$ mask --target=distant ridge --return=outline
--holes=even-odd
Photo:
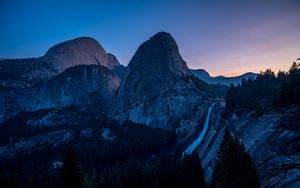
[[[243,74],[239,76],[231,77],[220,76],[212,77],[206,70],[202,69],[193,70],[191,69],[192,74],[198,78],[210,84],[226,85],[228,86],[231,84],[236,85],[240,84],[243,78],[248,79],[248,78],[252,78],[255,79],[257,75],[257,74],[250,72]]]

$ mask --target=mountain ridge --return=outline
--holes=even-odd
[[[247,79],[250,78],[255,79],[257,75],[256,73],[248,72],[241,75],[237,76],[228,77],[220,75],[218,76],[212,77],[206,70],[202,69],[191,69],[191,72],[198,78],[208,83],[209,84],[214,84],[225,85],[229,86],[231,84],[236,85],[240,84],[243,78]]]
[[[105,50],[97,40],[90,37],[81,37],[66,41],[65,41],[55,45],[48,49],[44,56],[37,58],[15,59],[2,59],[0,62],[0,91],[6,91],[24,88],[31,86],[43,84],[47,81],[63,72],[67,69],[77,65],[101,65],[106,67],[117,73],[118,77],[122,75],[124,71],[124,66],[120,64],[116,57],[112,54],[106,52]]]
[[[210,122],[203,140],[195,149],[201,159],[203,167],[207,177],[212,174],[215,159],[225,128],[230,127],[237,130],[238,135],[257,166],[265,187],[270,185],[280,187],[293,184],[299,176],[298,153],[295,154],[295,158],[291,161],[291,151],[297,151],[299,131],[294,129],[299,119],[299,107],[293,107],[291,113],[289,108],[266,114],[262,117],[251,117],[252,112],[242,111],[240,115],[232,113],[225,109],[226,104],[222,98],[218,98],[213,93],[220,88],[228,89],[228,87],[216,85],[210,85],[203,80],[197,78],[193,71],[199,72],[207,78],[220,82],[225,79],[229,79],[230,83],[240,83],[242,78],[227,78],[222,76],[212,77],[204,70],[190,70],[181,56],[175,40],[169,33],[161,32],[153,36],[139,47],[126,68],[118,63],[117,58],[113,55],[105,52],[99,47],[98,59],[92,55],[86,56],[86,51],[92,48],[82,49],[77,43],[84,39],[98,46],[93,39],[88,38],[78,39],[73,45],[65,47],[59,44],[47,52],[47,57],[56,57],[48,61],[42,61],[43,57],[33,59],[5,61],[0,63],[0,83],[20,84],[11,90],[0,92],[0,122],[1,134],[5,136],[0,141],[0,166],[5,158],[10,159],[24,155],[29,155],[29,171],[47,169],[51,172],[57,172],[57,168],[53,169],[50,165],[54,163],[64,164],[56,158],[61,151],[60,147],[76,142],[75,146],[79,146],[86,140],[91,139],[86,146],[91,147],[101,144],[101,148],[96,149],[97,153],[101,149],[110,158],[114,157],[110,151],[116,148],[122,158],[122,152],[128,152],[132,157],[132,150],[118,147],[123,140],[118,140],[117,133],[126,132],[132,127],[139,129],[143,126],[148,128],[127,136],[136,138],[129,143],[125,140],[125,146],[132,146],[139,145],[142,151],[150,149],[140,144],[149,132],[143,130],[164,131],[170,131],[174,137],[174,147],[168,149],[173,153],[179,151],[195,138],[202,129],[205,115],[211,113]],[[74,62],[68,62],[62,65],[53,59],[63,56],[69,60],[78,57],[84,57],[89,61],[82,65],[83,60],[79,58]],[[33,151],[44,154],[45,158],[39,156],[42,161],[33,167],[35,154],[31,161],[30,155]],[[54,148],[58,151],[50,154],[53,160],[48,159],[43,152]],[[98,164],[100,158],[85,153],[86,160],[90,163],[91,158],[96,159]],[[146,140],[152,141],[157,139],[157,133]],[[105,132],[112,135],[108,138],[102,137]],[[32,76],[27,80],[23,80],[22,75]],[[82,52],[73,57],[72,53],[78,53],[78,50]],[[145,157],[154,157],[152,152]],[[213,102],[215,107],[208,110]],[[111,147],[110,143],[116,143],[115,147]],[[110,62],[105,66],[100,64]],[[24,164],[23,158],[19,164]],[[282,123],[276,124],[282,119]]]

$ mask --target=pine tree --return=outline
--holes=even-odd
[[[182,187],[197,188],[204,188],[205,186],[204,176],[203,171],[201,164],[201,162],[199,159],[198,154],[195,153],[191,155],[185,155],[180,164],[179,172],[181,172],[181,174],[179,178],[181,178],[181,180],[179,180],[183,183]]]
[[[18,188],[19,186],[19,185],[16,179],[12,177],[6,177],[4,174],[4,172],[1,166],[0,167],[0,188]]]
[[[69,149],[69,150],[67,153],[64,163],[62,171],[59,178],[59,187],[62,188],[70,187],[75,188],[79,188],[83,187],[82,184],[82,179],[83,179],[79,168],[78,167],[75,162],[74,152],[73,149]]]
[[[235,93],[235,86],[234,88],[233,84],[231,84],[230,87],[227,92],[226,97],[226,107],[229,111],[233,111],[235,107],[235,100],[236,100],[234,95]]]
[[[258,179],[256,171],[252,164],[250,156],[246,153],[243,145],[239,142],[237,138],[233,139],[230,134],[228,129],[226,129],[224,137],[219,150],[217,154],[217,158],[213,174],[212,187],[223,188],[237,188],[241,187],[248,188],[246,187],[253,188],[259,187]]]

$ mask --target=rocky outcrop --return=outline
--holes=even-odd
[[[117,94],[117,98],[113,106],[112,113],[113,117],[122,121],[128,119],[132,121],[145,124],[156,127],[170,128],[173,121],[188,119],[191,117],[199,118],[194,116],[201,106],[201,102],[203,91],[198,90],[191,78],[192,75],[186,64],[179,54],[178,46],[170,34],[163,32],[159,32],[141,45],[131,60],[126,70]]]
[[[5,59],[0,61],[0,92],[13,90],[27,87],[42,84],[61,73],[67,69],[79,65],[101,65],[116,71],[118,75],[122,75],[123,66],[119,62],[115,56],[106,52],[102,46],[95,39],[87,37],[81,37],[58,44],[50,48],[45,55],[39,58],[17,59]]]
[[[242,119],[236,120],[234,124],[232,124],[232,128],[238,135],[240,139],[245,146],[246,150],[250,155],[257,169],[262,188],[263,187],[300,187],[300,143],[299,139],[300,135],[299,127],[300,119],[300,107],[292,107],[294,108],[284,109],[279,112],[264,115],[258,119]]]
[[[300,133],[298,126],[300,122],[300,107],[294,107],[283,109],[278,112],[263,115],[263,116],[257,119],[253,118],[247,118],[243,117],[234,119],[222,117],[222,112],[225,108],[220,104],[215,106],[211,116],[211,122],[206,135],[197,152],[201,160],[206,180],[209,182],[211,179],[217,152],[223,139],[224,129],[229,126],[232,131],[232,134],[236,135],[245,146],[247,153],[249,153],[257,170],[261,187],[299,187],[300,177],[300,154],[299,149],[300,143],[299,139]]]
[[[68,69],[50,81],[43,85],[2,93],[0,95],[0,123],[22,111],[33,111],[45,108],[59,108],[71,105],[82,105],[87,106],[91,104],[95,105],[95,108],[101,112],[105,112],[115,93],[120,83],[120,79],[107,68],[99,65],[80,65]]]

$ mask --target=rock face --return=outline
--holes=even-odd
[[[109,69],[114,69],[115,67],[120,66],[120,64],[118,60],[115,55],[111,54],[112,53],[107,53],[107,63],[106,67],[111,68]]]
[[[50,48],[43,57],[41,60],[47,62],[55,71],[61,72],[67,69],[76,65],[83,65],[81,64],[89,65],[93,64],[100,65],[110,68],[114,66],[119,64],[117,59],[111,54],[108,55],[104,49],[95,39],[87,37],[81,37],[58,44]]]
[[[42,58],[29,58],[27,59],[5,59],[0,61],[0,92],[4,92],[19,89],[25,88],[30,86],[40,84],[45,82],[51,78],[56,74],[57,74],[55,70],[51,69],[51,67],[46,62],[42,62]]]
[[[100,112],[106,111],[110,102],[111,102],[116,90],[119,86],[120,82],[119,78],[107,68],[100,65],[80,65],[68,69],[56,77],[45,84],[40,86],[33,87],[2,93],[0,95],[0,123],[22,111],[33,111],[45,108],[59,108],[71,105],[82,105],[86,106],[91,104],[95,105]]]
[[[299,126],[300,118],[300,107],[295,107],[293,108],[285,109],[280,112],[264,115],[258,119],[247,119],[249,120],[241,119],[232,124],[233,129],[239,136],[247,151],[250,155],[257,169],[262,188],[263,187],[300,187],[300,140],[299,142],[300,132]]]
[[[203,169],[204,171],[205,178],[207,182],[210,182],[211,180],[214,168],[215,161],[217,154],[217,152],[223,139],[223,137],[225,130],[226,126],[228,126],[229,122],[228,120],[224,119],[221,115],[225,108],[225,104],[224,102],[220,102],[218,103],[217,103],[212,111],[210,122],[206,135],[199,147],[197,151],[198,154],[201,160]]]
[[[113,73],[117,75],[120,79],[122,79],[126,68],[125,66],[121,65],[117,59],[113,54],[107,53],[108,60],[109,64],[109,68],[111,69]]]
[[[193,82],[190,78],[192,75],[186,64],[179,54],[178,46],[170,34],[163,32],[159,32],[141,45],[131,60],[124,74],[124,76],[117,94],[117,98],[113,106],[112,113],[113,117],[122,121],[128,119],[139,123],[143,123],[151,126],[169,128],[169,127],[173,120],[182,118],[184,114],[193,117],[199,108],[202,95],[200,90],[197,90]]]
[[[11,60],[7,59],[0,61],[0,123],[22,111],[33,111],[45,108],[61,108],[70,105],[79,105],[86,106],[93,104],[97,106],[99,112],[107,111],[108,105],[111,102],[116,90],[119,86],[120,82],[118,75],[123,77],[124,67],[120,64],[115,56],[106,52],[102,46],[94,39],[86,37],[83,37],[64,42],[56,45],[49,49],[43,57],[37,58]]]
[[[257,75],[254,73],[249,72],[241,75],[239,76],[232,77],[218,76],[214,77],[210,76],[208,72],[203,69],[199,69],[195,70],[191,70],[192,74],[198,78],[210,84],[226,85],[228,86],[231,84],[236,85],[240,84],[243,78],[247,79],[250,78],[255,79]]]
[[[236,135],[245,146],[247,153],[249,153],[257,170],[261,187],[299,187],[300,183],[300,154],[299,149],[300,143],[299,139],[300,135],[300,130],[298,127],[300,120],[300,106],[284,109],[279,112],[268,113],[257,119],[253,118],[237,118],[233,119],[229,118],[222,118],[222,111],[225,109],[223,105],[216,105],[212,113],[211,122],[205,138],[197,151],[201,160],[206,180],[209,182],[211,179],[217,152],[223,139],[225,127],[230,127],[232,133]]]
[[[28,87],[34,85],[42,84],[61,73],[67,69],[77,65],[101,65],[113,70],[118,68],[118,73],[123,71],[122,66],[114,55],[107,53],[101,45],[95,39],[87,37],[81,37],[58,44],[48,50],[45,55],[39,58],[19,59],[7,59],[0,61],[0,91],[6,91]]]
[[[70,143],[74,136],[74,132],[75,131],[66,129],[67,130],[61,130],[49,132],[45,134],[38,135],[25,139],[20,139],[20,141],[15,143],[10,143],[5,145],[1,145],[0,148],[0,154],[1,158],[0,161],[7,159],[16,157],[18,154],[31,152],[36,148],[43,149],[48,146],[49,148],[49,145],[56,146],[65,144]]]

